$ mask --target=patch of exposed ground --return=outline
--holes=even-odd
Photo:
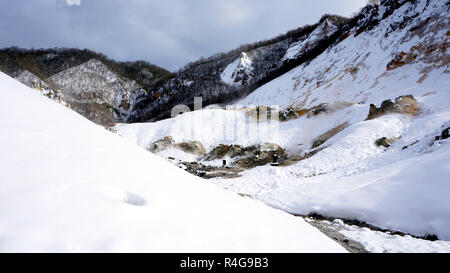
[[[387,148],[391,146],[394,142],[400,139],[400,137],[391,138],[383,137],[381,138],[380,138],[375,141],[375,145],[378,147],[382,146],[383,147]]]
[[[325,221],[316,220],[312,218],[305,218],[306,222],[310,224],[315,227],[327,236],[337,242],[347,250],[352,253],[368,253],[368,252],[361,243],[348,238],[339,231],[341,230]]]
[[[273,143],[266,143],[253,145],[245,147],[237,144],[230,145],[220,144],[207,153],[205,149],[201,143],[197,141],[180,143],[176,144],[171,136],[167,136],[154,142],[147,147],[148,150],[154,153],[160,152],[168,148],[176,148],[188,153],[198,156],[196,160],[190,162],[179,160],[173,157],[167,158],[175,163],[180,167],[193,174],[206,179],[219,177],[222,178],[232,178],[239,177],[241,171],[268,164],[275,166],[287,166],[308,157],[312,156],[316,152],[311,152],[302,157],[298,156],[294,156],[288,157],[284,149],[278,145]],[[216,160],[223,160],[222,166],[217,166],[217,162],[209,163]]]
[[[313,149],[318,147],[324,143],[329,139],[336,135],[340,132],[342,131],[349,126],[349,122],[345,122],[331,129],[319,136],[314,140],[311,148]]]
[[[241,177],[240,173],[243,169],[227,166],[218,167],[216,166],[208,166],[198,162],[182,162],[178,165],[188,172],[195,175],[205,179],[218,178],[224,178],[222,179]]]

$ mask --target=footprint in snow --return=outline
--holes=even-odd
[[[136,206],[143,206],[146,204],[146,200],[142,197],[136,194],[130,193],[125,193],[125,196],[123,197],[123,201],[128,204]]]
[[[137,206],[145,206],[147,202],[146,199],[137,194],[125,191],[121,189],[113,188],[106,188],[102,190],[108,197],[118,201],[123,202],[130,205]]]

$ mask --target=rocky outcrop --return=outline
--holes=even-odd
[[[450,127],[448,127],[442,131],[441,135],[435,137],[435,140],[443,140],[449,138],[449,135]]]
[[[241,168],[247,169],[268,164],[269,163],[276,163],[281,160],[284,160],[287,156],[284,149],[282,149],[279,145],[272,143],[263,143],[265,144],[252,145],[247,147],[243,147],[239,145],[225,145],[221,144],[216,147],[203,158],[207,161],[221,159],[226,157],[231,158],[237,158],[236,160],[232,161],[232,165]]]
[[[150,152],[157,153],[171,147],[177,148],[187,153],[193,154],[196,155],[201,156],[205,155],[206,151],[204,147],[201,142],[197,141],[188,142],[176,143],[175,142],[171,136],[165,136],[165,137],[154,142],[150,144],[147,148]]]
[[[223,166],[220,167],[216,166],[211,166],[205,165],[201,163],[195,162],[183,162],[179,164],[183,169],[190,173],[205,179],[218,178],[224,178],[222,179],[241,177],[240,173],[243,169],[233,167]]]
[[[322,113],[328,113],[329,111],[329,104],[327,103],[323,103],[318,105],[314,107],[313,107],[308,110],[307,117],[317,116],[318,115]]]
[[[197,141],[192,141],[194,142],[185,142],[177,144],[176,146],[183,151],[187,153],[188,153],[200,156],[204,155],[206,152],[206,151],[201,142]]]
[[[375,145],[378,147],[382,146],[383,147],[387,148],[391,146],[395,141],[399,139],[400,138],[391,138],[383,137],[381,138],[380,138],[375,141]]]
[[[279,120],[282,121],[287,121],[292,119],[296,119],[308,113],[308,109],[301,108],[295,107],[289,107],[279,112]]]
[[[411,95],[407,95],[403,96],[398,96],[393,103],[390,99],[382,102],[378,109],[374,104],[370,104],[369,114],[366,120],[370,120],[381,116],[388,113],[396,113],[414,115],[412,116],[419,114],[421,110],[420,106],[416,99]]]
[[[281,159],[283,159],[287,156],[284,149],[282,149],[279,145],[271,143],[264,143],[266,144],[255,145],[245,148],[244,157],[233,162],[233,165],[243,168],[247,169],[272,163],[277,163]]]
[[[242,156],[245,154],[246,149],[239,145],[227,145],[221,144],[217,146],[205,156],[205,160],[209,161],[212,160],[220,159],[224,157],[235,158],[233,157]]]
[[[152,152],[155,153],[157,153],[174,145],[174,141],[172,137],[171,136],[167,136],[163,138],[152,143],[147,149]]]

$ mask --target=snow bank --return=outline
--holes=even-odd
[[[2,174],[0,190],[0,251],[165,251],[288,251],[341,252],[345,250],[301,219],[267,207],[261,203],[231,193],[180,170],[169,163],[90,122],[79,115],[46,98],[0,72],[0,85],[2,96],[0,103],[0,123],[2,127],[0,137],[0,170]]]

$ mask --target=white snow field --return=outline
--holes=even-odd
[[[0,89],[2,96],[0,103],[0,150],[0,252],[83,252],[87,251],[128,252],[140,251],[151,252],[249,251],[262,252],[268,251],[297,252],[346,252],[342,247],[299,218],[223,189],[187,173],[156,156],[89,121],[81,116],[5,75],[0,72]]]

